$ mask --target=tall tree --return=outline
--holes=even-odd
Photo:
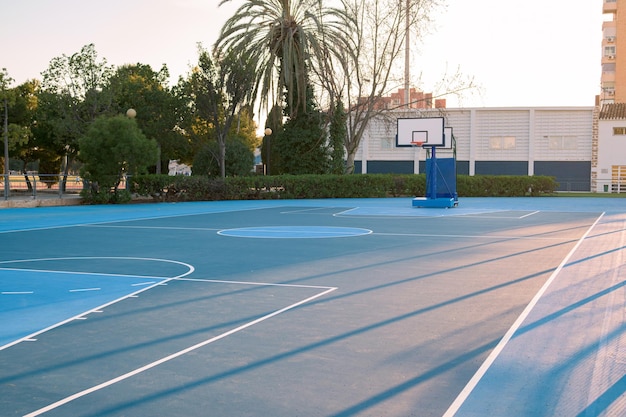
[[[240,109],[252,102],[254,73],[251,65],[246,55],[225,54],[221,55],[209,53],[199,45],[199,62],[186,83],[193,110],[193,124],[191,128],[198,132],[205,132],[207,136],[212,133],[218,144],[218,154],[216,158],[219,162],[221,178],[226,176],[226,142],[228,135]]]
[[[157,73],[148,65],[137,63],[138,64],[119,66],[109,80],[108,86],[112,100],[112,113],[119,114],[125,114],[127,110],[133,108],[136,112],[136,119],[137,123],[147,137],[157,140],[159,148],[159,155],[155,162],[157,175],[161,173],[161,169],[171,159],[180,159],[184,157],[186,147],[183,137],[176,128],[179,123],[179,104],[176,96],[168,85],[169,73],[165,65]]]
[[[262,159],[266,169],[266,175],[271,175],[275,172],[272,167],[275,163],[277,167],[281,165],[280,157],[276,150],[276,145],[272,146],[272,139],[279,137],[284,129],[283,122],[283,114],[282,109],[279,105],[274,105],[268,114],[266,119],[265,128],[269,128],[271,133],[269,135],[265,135],[262,143],[261,152]]]
[[[38,124],[36,120],[36,114],[38,103],[38,96],[40,85],[39,81],[34,79],[25,82],[15,88],[15,103],[9,110],[10,131],[13,131],[14,141],[15,145],[13,149],[13,162],[21,165],[18,169],[23,171],[28,190],[32,190],[32,185],[29,177],[27,173],[28,168],[33,169],[37,160],[42,159],[42,154],[39,150],[39,146],[35,138],[35,133],[37,130]],[[54,177],[53,183],[57,181],[57,177]]]
[[[8,120],[9,104],[13,102],[14,98],[14,93],[10,91],[9,87],[13,80],[8,74],[6,68],[3,68],[0,72],[0,102],[2,103],[3,111],[3,144],[4,152],[3,156],[4,194],[6,199],[8,197],[9,187],[9,141]]]
[[[339,98],[333,105],[330,110],[329,139],[329,143],[331,151],[331,162],[330,171],[334,174],[343,174],[345,171],[345,163],[344,161],[345,149],[344,149],[347,131],[346,126],[346,122],[347,118],[343,103]]]
[[[292,118],[307,107],[308,65],[317,65],[310,60],[319,58],[328,51],[333,51],[339,44],[343,44],[346,36],[342,17],[336,17],[341,14],[341,10],[326,6],[322,0],[245,0],[244,3],[224,25],[216,45],[216,51],[230,51],[236,55],[243,54],[250,57],[255,66],[255,90],[266,109],[281,101],[285,90],[287,105],[290,110],[288,116]],[[220,5],[230,1],[221,0]]]
[[[42,89],[39,99],[39,113],[38,120],[47,125],[53,131],[50,136],[58,150],[62,148],[66,155],[73,159],[78,153],[78,139],[83,136],[94,119],[110,110],[111,102],[111,96],[105,93],[108,81],[113,72],[113,67],[108,65],[105,59],[99,60],[94,45],[90,44],[83,47],[80,51],[69,56],[64,55],[52,59],[47,70],[43,72]],[[65,180],[69,163],[63,175]]]
[[[273,164],[272,172],[279,174],[323,174],[328,173],[330,160],[327,139],[327,133],[323,126],[322,114],[317,108],[313,100],[313,96],[310,91],[307,95],[307,105],[297,117],[288,119],[283,128],[274,139],[275,145],[274,147],[278,162]],[[288,106],[284,113],[289,114]]]
[[[408,78],[406,60],[410,46],[408,42],[410,32],[412,41],[417,44],[423,34],[428,32],[432,24],[431,14],[441,4],[441,0],[341,0],[345,12],[346,36],[347,44],[338,44],[343,50],[321,51],[322,56],[327,57],[325,61],[318,59],[323,65],[312,67],[315,79],[329,95],[330,108],[335,100],[342,99],[347,108],[347,132],[345,142],[345,148],[347,153],[346,172],[353,172],[355,155],[369,123],[373,118],[388,116],[390,109],[382,105],[382,97],[388,96],[392,92],[413,82]],[[457,94],[465,90],[474,88],[472,81],[464,79],[458,72],[452,76],[444,75],[441,82],[442,90],[437,95]]]

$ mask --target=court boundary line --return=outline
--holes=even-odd
[[[95,259],[112,259],[135,260],[147,260],[173,263],[188,267],[188,271],[172,277],[134,276],[121,274],[118,276],[133,278],[160,279],[161,281],[155,283],[96,307],[73,316],[37,331],[29,334],[12,342],[0,346],[1,351],[25,341],[29,341],[42,334],[92,313],[129,298],[137,297],[139,294],[159,286],[165,285],[169,282],[186,276],[194,272],[195,268],[192,265],[179,261],[156,258],[124,257],[61,257],[59,258],[46,258],[26,259],[7,261],[0,261],[0,264],[15,263],[23,263],[37,261],[72,260]],[[77,274],[78,272],[67,271],[35,270],[39,272],[52,272],[72,274]],[[85,272],[80,272],[80,274],[87,275],[93,275],[114,276],[114,274],[101,274]],[[12,270],[29,271],[29,269],[11,268],[4,268],[0,267],[1,270]]]
[[[169,355],[128,372],[117,377],[88,388],[24,415],[23,417],[35,417],[55,409],[87,395],[123,381],[144,372],[191,352],[232,335],[248,328],[284,313],[332,292],[338,289],[338,287],[323,287],[283,284],[280,286],[320,289],[326,289],[314,295],[274,311],[230,330]],[[215,281],[222,283],[234,283],[252,285],[264,285],[261,283],[229,281]],[[183,280],[179,278],[173,278],[169,280]]]
[[[450,238],[469,239],[488,239],[497,240],[501,239],[508,240],[536,240],[569,241],[575,238],[561,237],[545,237],[523,236],[499,235],[462,235],[456,234],[450,235],[444,234],[412,233],[402,233],[380,232],[373,232],[372,235],[393,236],[420,237]]]
[[[523,311],[482,364],[445,412],[442,417],[452,417],[458,412],[469,396],[490,368],[528,316],[553,282],[591,232],[604,216],[607,212],[602,212],[599,216],[578,241],[561,262]]]
[[[256,207],[232,209],[224,209],[212,211],[199,212],[179,214],[171,214],[159,216],[142,216],[140,215],[123,219],[117,219],[105,221],[87,222],[71,224],[67,224],[52,226],[46,226],[30,228],[6,230],[0,230],[0,234],[21,232],[25,232],[45,230],[50,230],[63,228],[80,227],[85,227],[110,224],[116,223],[159,219],[183,217],[212,214],[216,214],[246,211],[251,211],[268,209],[269,207],[256,206]],[[282,205],[278,207],[283,207]]]

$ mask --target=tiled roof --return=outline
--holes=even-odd
[[[611,104],[607,104],[603,105],[599,115],[599,119],[604,120],[626,119],[626,103],[615,103]]]

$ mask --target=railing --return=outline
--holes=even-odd
[[[0,194],[4,199],[13,198],[30,198],[34,199],[41,198],[61,198],[74,196],[78,196],[83,189],[83,181],[79,176],[73,175],[68,175],[65,179],[63,175],[49,174],[14,174],[8,175],[2,174],[0,177]]]

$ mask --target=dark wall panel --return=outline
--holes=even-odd
[[[475,175],[528,175],[528,161],[475,161]]]
[[[557,182],[559,182],[559,191],[590,191],[590,185],[591,161],[536,161],[534,164],[534,175],[551,176],[556,177]]]

